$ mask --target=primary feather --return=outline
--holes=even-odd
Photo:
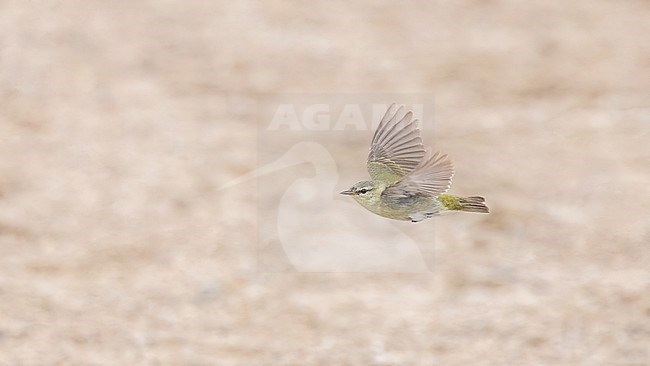
[[[447,155],[437,152],[434,154],[428,154],[414,170],[393,185],[388,188],[382,193],[387,196],[401,196],[420,195],[434,197],[446,192],[450,188],[451,182],[454,172],[453,165]]]
[[[412,119],[412,112],[404,113],[404,107],[395,108],[395,104],[392,104],[382,119],[373,137],[367,163],[368,170],[373,180],[381,180],[389,184],[394,184],[416,168],[425,155],[425,151],[417,124],[417,120]]]

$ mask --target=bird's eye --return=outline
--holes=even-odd
[[[358,191],[360,194],[364,194],[368,192],[370,190],[363,188],[365,189],[361,189]]]

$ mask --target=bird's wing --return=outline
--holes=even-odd
[[[390,184],[394,184],[416,168],[423,158],[425,153],[417,123],[413,118],[412,112],[404,113],[404,107],[395,108],[394,102],[383,117],[373,137],[367,163],[368,170],[373,180],[381,180]]]
[[[435,154],[427,153],[427,155],[415,169],[398,182],[384,190],[383,194],[390,198],[396,198],[407,197],[417,195],[422,195],[431,197],[435,197],[445,192],[449,189],[454,172],[453,165],[447,155],[436,152]]]

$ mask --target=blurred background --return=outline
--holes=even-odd
[[[645,1],[548,1],[539,3],[501,0],[388,2],[194,1],[0,1],[0,364],[130,364],[455,365],[459,364],[650,365],[650,150],[647,145],[650,137],[650,5]],[[255,179],[221,191],[217,188],[256,168],[259,136],[257,102],[261,94],[418,93],[434,96],[435,132],[425,132],[425,139],[451,155],[457,167],[452,193],[485,195],[492,211],[489,215],[451,215],[410,226],[373,218],[378,225],[401,225],[434,260],[428,273],[309,273],[260,271],[258,229],[264,218]],[[370,134],[361,133],[329,147],[336,152],[340,189],[365,177],[364,162]],[[266,187],[285,187],[300,169],[266,177]],[[370,215],[358,207],[360,217]]]

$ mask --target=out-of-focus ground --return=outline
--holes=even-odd
[[[0,364],[263,364],[328,365],[341,364],[650,365],[650,63],[650,7],[646,1],[491,1],[384,2],[192,1],[0,1]],[[404,228],[416,238],[435,238],[432,273],[267,273],[258,266],[258,199],[255,181],[217,192],[216,188],[256,168],[257,128],[255,105],[258,95],[278,93],[417,92],[435,96],[435,145],[452,156],[457,167],[453,192],[487,196],[491,215],[451,215]],[[338,161],[341,188],[364,176],[363,163],[369,137],[361,135],[357,142],[339,147],[352,157]],[[276,184],[276,174],[264,184]]]

